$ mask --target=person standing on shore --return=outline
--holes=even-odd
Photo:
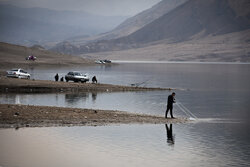
[[[59,79],[59,77],[58,73],[57,73],[54,78],[55,78],[56,83]]]
[[[175,92],[172,93],[172,94],[168,96],[168,100],[167,107],[165,115],[165,118],[167,118],[168,111],[170,110],[170,112],[171,118],[175,118],[173,116],[172,110],[173,112],[173,103],[175,103],[175,97],[174,99],[175,95]]]

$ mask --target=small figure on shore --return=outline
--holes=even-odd
[[[61,77],[60,81],[63,82],[64,82],[64,77]]]
[[[169,143],[169,145],[173,145],[174,143],[174,139],[172,129],[172,125],[171,123],[169,128],[167,124],[165,124],[165,126],[167,134],[167,143]]]
[[[55,78],[56,83],[59,79],[59,77],[58,73],[57,73],[54,78]]]
[[[168,111],[170,110],[170,112],[171,118],[175,118],[173,116],[172,109],[173,111],[173,103],[175,103],[175,97],[174,99],[175,95],[175,92],[172,93],[172,94],[168,96],[168,100],[167,107],[165,115],[165,118],[167,118]]]
[[[97,83],[97,79],[95,75],[92,79],[92,83]]]

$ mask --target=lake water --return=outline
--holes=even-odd
[[[151,87],[168,87],[179,88],[176,92],[176,99],[200,119],[192,123],[172,125],[173,135],[167,133],[165,125],[128,125],[97,127],[75,127],[53,128],[28,128],[16,130],[12,129],[0,129],[0,166],[128,166],[250,166],[250,146],[249,110],[250,88],[250,64],[216,64],[176,63],[124,63],[113,66],[99,66],[53,69],[28,69],[34,79],[52,79],[57,72],[62,76],[72,70],[86,72],[91,76],[96,75],[99,82],[126,85],[145,82],[143,85]],[[172,92],[164,91],[145,92],[87,93],[70,94],[0,94],[0,103],[40,105],[117,110],[158,115],[164,115],[167,97]],[[174,109],[174,116],[188,117],[175,104]]]

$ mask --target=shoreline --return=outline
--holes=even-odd
[[[186,118],[178,118],[174,119],[166,118],[159,116],[132,113],[121,111],[108,110],[90,109],[69,108],[59,107],[40,106],[26,105],[4,104],[0,104],[0,128],[16,128],[16,129],[24,127],[49,127],[80,126],[102,126],[109,125],[132,124],[156,124],[179,123],[184,123],[191,122]]]
[[[81,92],[107,92],[128,91],[169,91],[174,90],[176,89],[168,88],[157,88],[143,87],[123,86],[119,85],[103,84],[99,83],[95,84],[91,83],[85,83],[63,82],[59,82],[44,80],[32,80],[13,78],[9,78],[5,76],[0,76],[0,93],[68,93],[72,92],[76,93]]]
[[[250,65],[250,62],[231,61],[217,61],[219,62],[213,61],[165,61],[149,60],[112,60],[112,62],[122,64],[129,63],[133,64],[131,63],[138,64],[210,64],[214,65],[212,64],[219,65]]]

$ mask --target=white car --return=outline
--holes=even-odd
[[[66,82],[70,81],[79,82],[85,83],[85,82],[89,81],[89,77],[88,74],[82,74],[81,72],[73,71],[71,72],[69,72],[66,76],[65,74],[65,78]]]
[[[9,71],[7,71],[7,77],[22,78],[30,79],[30,74],[25,71],[22,69],[13,69]]]

